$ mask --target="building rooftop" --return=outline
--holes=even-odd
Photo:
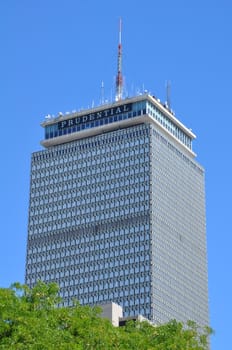
[[[134,97],[125,99],[108,104],[104,104],[95,108],[88,109],[62,115],[60,114],[56,117],[47,119],[40,124],[45,130],[45,139],[40,143],[45,147],[49,147],[88,137],[142,123],[150,123],[154,124],[165,132],[170,137],[180,143],[194,158],[195,154],[192,150],[192,140],[196,137],[190,130],[176,118],[171,110],[157,99],[149,94],[145,94]]]

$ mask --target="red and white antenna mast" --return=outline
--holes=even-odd
[[[121,40],[122,34],[122,21],[120,17],[119,24],[119,35],[118,54],[117,70],[116,83],[116,95],[115,99],[116,101],[120,101],[122,99],[123,89],[123,85],[122,66],[122,44]]]

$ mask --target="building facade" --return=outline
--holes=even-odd
[[[184,321],[191,319],[202,325],[208,325],[208,303],[205,210],[204,169],[196,161],[191,142],[196,136],[188,129],[164,106],[154,97],[146,94],[92,109],[50,119],[42,123],[45,133],[45,139],[41,142],[45,149],[32,154],[26,272],[26,284],[33,286],[37,280],[58,282],[65,305],[72,305],[74,297],[84,304],[90,305],[113,302],[123,307],[124,316],[135,316],[139,314],[158,324],[173,319]]]

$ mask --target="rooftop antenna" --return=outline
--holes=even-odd
[[[171,86],[170,81],[167,81],[166,84],[166,104],[168,109],[171,110],[171,103],[170,98]]]
[[[101,104],[104,104],[105,100],[104,93],[104,83],[102,80],[101,85]]]
[[[123,87],[122,67],[122,43],[121,39],[122,33],[122,21],[120,17],[119,24],[119,35],[118,54],[117,68],[116,85],[116,95],[115,99],[116,101],[120,101],[122,99]]]

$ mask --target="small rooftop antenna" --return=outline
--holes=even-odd
[[[104,93],[104,83],[102,80],[101,85],[101,104],[104,104],[105,100]]]
[[[170,81],[167,81],[166,84],[166,104],[168,109],[171,110],[171,102],[170,97],[171,89],[171,85]]]
[[[121,39],[122,35],[122,21],[120,17],[119,24],[119,35],[118,54],[117,68],[116,85],[116,94],[115,99],[116,101],[120,101],[122,99],[123,87],[122,67],[122,43]]]

